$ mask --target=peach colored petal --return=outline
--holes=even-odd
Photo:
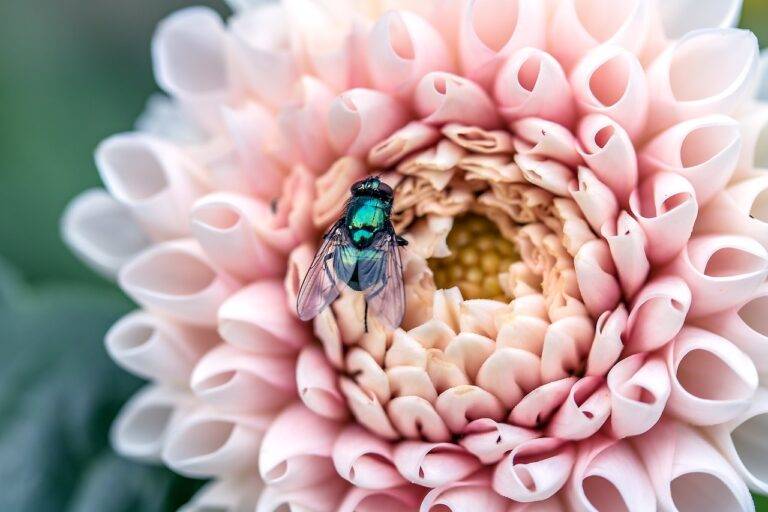
[[[459,443],[468,451],[477,457],[483,464],[487,465],[499,462],[507,453],[528,440],[540,437],[540,433],[534,430],[518,427],[504,423],[498,423],[488,418],[471,421],[464,430],[464,435]]]
[[[461,433],[470,421],[477,419],[488,418],[498,421],[502,419],[505,413],[504,406],[497,398],[486,390],[478,386],[463,385],[449,389],[440,394],[435,404],[435,408],[453,433]]]
[[[540,369],[540,361],[539,357],[525,350],[514,348],[497,348],[495,352],[485,361],[478,372],[476,380],[479,386],[495,395],[503,404],[506,408],[510,409],[520,401],[524,395],[537,387],[541,384]]]
[[[656,277],[648,282],[635,298],[628,318],[627,349],[628,353],[634,353],[654,350],[664,345],[674,337],[680,331],[687,316],[691,303],[691,293],[685,281],[675,276]]]
[[[333,444],[340,432],[342,425],[316,415],[299,403],[290,406],[277,416],[265,433],[258,460],[260,474],[266,484],[283,489],[293,489],[305,487],[321,482],[335,473],[331,458]]]
[[[571,443],[551,438],[540,438],[527,441],[513,449],[495,468],[493,478],[493,489],[501,495],[516,501],[525,502],[541,501],[551,497],[564,486],[572,470],[575,460],[575,448]]]
[[[451,123],[457,123],[477,126],[481,128],[490,129],[498,127],[500,123],[493,102],[482,88],[473,82],[465,78],[445,72],[433,72],[425,75],[419,83],[415,91],[414,102],[416,112],[422,118],[422,122],[434,125],[441,125]]]
[[[394,165],[410,154],[433,144],[439,140],[440,132],[432,126],[415,121],[408,124],[394,133],[382,142],[373,147],[368,154],[368,164],[375,168],[385,168]]]
[[[472,333],[462,332],[449,342],[444,351],[446,358],[455,363],[471,380],[475,378],[481,366],[494,350],[494,341],[484,336]]]
[[[222,338],[236,347],[264,354],[293,354],[310,341],[310,334],[306,326],[297,320],[294,314],[288,310],[293,306],[288,304],[284,288],[279,281],[269,280],[258,282],[244,288],[224,302],[218,312],[218,330]]]
[[[422,398],[430,402],[434,402],[437,397],[437,392],[434,385],[431,381],[426,369],[417,367],[403,366],[389,369],[386,373],[389,382],[389,386],[394,397],[401,396],[412,396]]]
[[[758,377],[756,369],[748,357],[729,341],[705,330],[693,327],[685,327],[675,339],[666,347],[664,355],[671,380],[671,391],[668,407],[672,413],[693,425],[712,425],[729,421],[747,409],[758,386]]]
[[[443,420],[430,402],[419,396],[401,396],[390,401],[387,408],[388,413],[392,423],[403,436],[409,439],[424,439],[431,442],[445,442],[451,440],[451,433]]]
[[[482,465],[476,458],[457,445],[449,443],[428,443],[416,441],[403,441],[396,445],[394,452],[394,460],[398,470],[405,479],[409,481],[425,487],[435,488],[460,480],[475,472]]]
[[[347,378],[340,378],[339,382],[341,391],[345,395],[349,407],[353,415],[359,423],[384,439],[396,439],[400,437],[398,433],[394,428],[383,407],[378,401],[375,395],[362,389],[352,381]]]
[[[365,177],[368,171],[363,161],[358,158],[346,156],[335,161],[328,170],[315,181],[316,197],[312,207],[313,224],[319,228],[325,229],[338,219],[342,214],[346,200],[349,196],[351,186],[356,182]]]
[[[551,324],[548,328],[545,338],[541,356],[541,376],[543,382],[552,382],[566,377],[582,370],[583,358],[587,353],[595,335],[593,322],[585,316],[579,315],[559,319]]]
[[[584,303],[591,315],[596,318],[605,311],[614,309],[620,300],[621,291],[618,281],[615,275],[616,271],[608,245],[604,240],[593,240],[583,245],[579,250],[574,259],[574,264],[579,285]]]
[[[356,487],[367,489],[387,489],[403,485],[405,481],[394,466],[393,459],[393,449],[390,444],[358,426],[350,425],[340,433],[333,446],[333,463],[338,473]]]
[[[442,130],[443,134],[455,143],[466,149],[472,153],[484,154],[511,153],[513,150],[512,136],[507,132],[503,130],[498,130],[488,131],[477,127],[457,124],[448,124]]]
[[[306,346],[299,355],[296,364],[296,383],[300,398],[307,408],[320,416],[336,420],[343,420],[347,418],[348,414],[346,403],[340,391],[338,386],[336,373],[319,348],[315,346]]]
[[[608,372],[607,383],[611,396],[611,411],[610,426],[612,437],[621,438],[639,435],[647,431],[657,423],[665,408],[670,392],[670,380],[664,361],[659,357],[648,357],[644,354],[635,354],[620,361]]]
[[[388,376],[381,367],[368,352],[359,348],[352,348],[347,354],[345,367],[350,374],[354,376],[354,380],[362,389],[375,395],[379,402],[385,405],[391,396]]]

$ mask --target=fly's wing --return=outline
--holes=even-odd
[[[355,254],[346,254],[355,250],[350,243],[340,220],[328,231],[321,246],[318,250],[300,288],[297,301],[297,310],[300,320],[311,320],[339,296],[338,282],[348,282],[354,270]]]
[[[361,288],[364,292],[369,306],[375,314],[392,328],[399,327],[403,320],[405,297],[404,292],[402,263],[394,229],[389,229],[383,230],[378,233],[368,248],[360,252],[358,259],[358,269]]]

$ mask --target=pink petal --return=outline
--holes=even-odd
[[[540,438],[527,441],[512,450],[495,468],[493,478],[493,489],[501,495],[516,501],[525,502],[542,501],[552,496],[563,487],[569,477],[575,461],[575,448],[571,443],[551,438]]]
[[[671,344],[666,347],[664,355],[671,378],[671,392],[668,404],[669,410],[679,417],[694,425],[711,425],[725,422],[732,419],[747,409],[758,386],[758,377],[756,369],[748,357],[729,341],[705,330],[693,327],[685,327]]]
[[[368,89],[357,88],[346,91],[335,99],[331,105],[328,117],[328,130],[332,146],[339,153],[353,156],[364,157],[377,144],[407,123],[407,115],[403,107],[393,98],[381,92]]]
[[[509,505],[509,501],[495,493],[491,487],[488,473],[479,473],[465,480],[448,484],[434,489],[427,494],[422,502],[420,512],[437,512],[441,510],[445,512],[470,512],[479,508],[488,512],[506,512]]]
[[[670,380],[664,361],[658,357],[649,358],[644,354],[635,354],[622,360],[614,366],[608,374],[607,382],[611,397],[611,420],[610,424],[611,434],[617,438],[636,436],[646,432],[656,424],[664,411],[670,392]]]
[[[511,126],[514,133],[533,146],[529,149],[523,150],[519,152],[532,156],[550,158],[558,161],[570,167],[574,167],[584,162],[579,153],[578,142],[571,132],[560,124],[540,118],[531,117],[513,122]]]
[[[475,419],[488,418],[501,421],[505,413],[504,406],[496,397],[481,387],[465,385],[449,389],[440,394],[435,404],[435,408],[451,431],[455,433],[461,433],[468,423]]]
[[[319,348],[315,346],[306,346],[299,355],[296,364],[296,382],[300,398],[306,407],[315,413],[323,417],[336,420],[343,420],[347,418],[348,414],[346,403],[338,388],[337,375],[327,359]]]
[[[610,394],[601,377],[584,377],[575,384],[570,390],[569,395],[561,407],[551,419],[546,432],[548,436],[563,439],[579,440],[589,437],[598,431],[605,422],[610,414]]]
[[[541,357],[541,376],[543,382],[550,382],[564,378],[582,370],[582,359],[587,353],[595,335],[594,327],[592,321],[585,316],[579,315],[562,318],[552,323],[547,330]]]
[[[414,103],[417,114],[422,118],[422,122],[435,125],[442,125],[450,123],[457,123],[477,126],[481,128],[490,129],[498,127],[500,122],[492,101],[484,90],[472,81],[454,74],[443,72],[433,72],[425,75],[419,83],[415,91]]]
[[[615,308],[621,297],[621,291],[618,281],[615,276],[616,270],[607,243],[602,240],[593,240],[583,245],[574,259],[576,274],[583,301],[589,312],[595,318],[604,312]]]
[[[292,250],[288,256],[287,269],[285,275],[284,287],[286,292],[286,299],[288,304],[297,304],[299,290],[302,282],[311,264],[315,254],[315,248],[312,243],[307,242]],[[298,317],[298,313],[291,307],[290,311],[294,316]]]
[[[399,471],[406,480],[430,488],[439,487],[463,479],[477,470],[481,465],[477,459],[459,446],[451,443],[428,443],[416,441],[402,441],[395,447],[394,460]]]
[[[374,394],[368,391],[362,389],[352,381],[346,378],[340,378],[340,391],[345,395],[349,407],[353,415],[359,423],[381,437],[387,439],[396,439],[400,437],[398,433],[394,428],[388,416],[383,407]]]
[[[348,484],[340,478],[336,477],[317,484],[295,489],[285,489],[281,487],[267,486],[261,494],[255,512],[275,512],[281,510],[310,510],[314,512],[337,512],[348,489]]]
[[[631,299],[645,282],[650,270],[650,265],[646,252],[646,236],[639,223],[630,215],[626,211],[622,211],[619,215],[616,223],[610,222],[603,225],[601,231],[603,238],[607,241],[625,298]]]
[[[571,195],[578,205],[587,221],[595,232],[600,232],[601,227],[607,222],[615,222],[619,212],[617,199],[611,189],[598,179],[589,168],[579,166],[577,180],[572,181],[569,187]]]
[[[568,377],[563,379],[547,383],[535,389],[528,394],[514,407],[509,416],[509,422],[518,425],[531,428],[537,427],[548,421],[553,412],[562,405],[569,395],[571,389],[577,381],[577,377]]]
[[[499,423],[487,418],[472,421],[466,426],[463,432],[464,436],[459,443],[469,452],[476,456],[483,464],[488,465],[498,462],[510,451],[528,440],[540,437],[540,433],[534,430],[518,427],[504,423]]]
[[[341,430],[341,425],[316,415],[298,403],[287,408],[274,420],[265,434],[259,455],[259,469],[262,479],[269,485],[285,489],[293,489],[305,487],[321,482],[335,473],[331,458],[333,445]]]
[[[497,348],[495,352],[484,362],[477,375],[476,381],[479,386],[495,395],[503,404],[506,408],[510,409],[519,402],[526,393],[531,391],[541,384],[540,363],[540,357],[525,350],[514,348]]]
[[[676,276],[657,277],[648,282],[634,300],[628,320],[627,349],[628,353],[634,353],[654,350],[664,345],[676,335],[682,327],[691,304],[691,291],[683,280]]]
[[[695,233],[719,233],[744,235],[757,240],[764,246],[768,248],[768,218],[766,206],[768,183],[768,176],[761,175],[762,171],[758,171],[757,177],[744,180],[733,185],[714,197],[699,214],[695,228]]]
[[[386,374],[389,380],[389,386],[393,396],[414,396],[423,398],[430,402],[434,402],[437,397],[437,392],[425,368],[402,366],[387,370]]]
[[[219,319],[218,324],[219,333],[224,340],[239,348],[265,354],[293,354],[310,341],[311,336],[304,324],[298,321],[288,309],[293,306],[288,304],[284,288],[279,281],[268,280],[255,283],[231,296],[221,307],[218,314]]]
[[[569,185],[574,177],[573,173],[568,167],[553,160],[541,157],[526,154],[518,152],[514,158],[515,162],[519,167],[527,181],[534,185],[561,197],[570,197],[570,192]]]
[[[612,312],[606,310],[597,320],[595,327],[595,336],[590,349],[586,369],[586,375],[593,376],[603,376],[609,371],[619,358],[624,347],[622,339],[627,328],[628,314],[622,303]]]
[[[379,490],[369,490],[352,487],[336,512],[409,512],[417,510],[425,493],[424,489],[414,484],[393,489]]]
[[[557,60],[543,50],[529,47],[519,50],[510,56],[497,75],[494,90],[501,114],[509,121],[533,117],[550,120],[564,126],[571,126],[575,120],[576,112],[570,85],[564,72]]]
[[[406,483],[394,467],[392,446],[387,442],[356,425],[351,425],[343,430],[337,439],[333,447],[333,461],[336,469],[341,476],[352,483],[356,487],[367,489],[387,489],[399,486]]]
[[[388,413],[392,423],[403,436],[409,439],[424,439],[431,442],[444,442],[451,439],[451,434],[444,422],[431,403],[422,397],[414,396],[400,396],[390,401],[387,407]]]
[[[368,154],[368,162],[372,167],[385,168],[393,165],[415,151],[428,147],[437,142],[440,138],[440,132],[432,126],[419,122],[412,122],[391,135],[387,139],[373,147]]]

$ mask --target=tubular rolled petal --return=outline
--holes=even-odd
[[[578,138],[582,145],[581,156],[598,179],[612,190],[621,206],[626,204],[631,192],[635,189],[638,179],[637,161],[634,145],[625,129],[606,115],[594,114],[583,118],[578,128]]]
[[[319,483],[295,489],[285,489],[281,487],[266,486],[259,498],[255,512],[278,512],[282,510],[310,510],[314,512],[338,512],[349,486],[345,481],[338,477],[334,477]],[[252,508],[242,512],[253,512]]]
[[[264,490],[262,482],[255,476],[240,476],[236,477],[229,477],[207,483],[195,494],[189,502],[179,509],[179,512],[204,512],[208,510],[221,510],[237,512],[253,511],[260,496]]]
[[[540,357],[525,350],[514,348],[498,348],[483,364],[478,372],[476,380],[479,386],[495,395],[503,404],[506,408],[510,409],[520,401],[524,395],[539,386],[541,382],[540,371]]]
[[[693,425],[712,425],[726,422],[736,417],[748,408],[758,386],[758,375],[754,365],[748,357],[732,343],[717,335],[696,327],[685,327],[664,352],[668,371],[671,378],[671,392],[667,406],[672,413]]]
[[[477,84],[463,77],[445,72],[433,72],[427,74],[421,79],[415,91],[414,102],[415,109],[422,122],[432,125],[442,125],[450,123],[457,123],[476,126],[487,129],[500,127],[500,121],[493,102],[486,92]]]
[[[356,88],[346,91],[332,102],[328,115],[328,131],[331,144],[337,152],[353,156],[364,157],[377,144],[407,123],[407,115],[403,107],[392,97],[381,92],[369,89]]]
[[[378,20],[371,30],[368,42],[367,53],[371,80],[377,89],[401,97],[409,97],[422,76],[431,71],[451,71],[453,66],[450,52],[441,35],[427,20],[409,11],[389,11]]]
[[[473,421],[466,426],[463,432],[464,437],[459,442],[466,450],[474,455],[485,465],[497,463],[511,450],[528,440],[540,437],[540,433],[534,430],[515,426],[504,423],[498,423],[488,418]]]
[[[625,298],[631,299],[646,281],[650,270],[650,265],[646,252],[646,237],[639,223],[630,215],[625,210],[619,214],[616,224],[610,223],[602,225],[601,233],[603,238],[607,241]]]
[[[552,382],[566,377],[581,370],[582,359],[586,354],[594,338],[595,333],[593,322],[584,315],[576,315],[562,318],[552,323],[549,327],[545,336],[541,357],[541,377],[543,382]]]
[[[596,433],[606,421],[611,411],[610,392],[601,377],[592,376],[582,378],[571,388],[568,396],[561,407],[551,419],[546,431],[548,436],[559,439],[576,440],[585,439]]]
[[[731,511],[750,512],[754,511],[754,505],[747,487],[736,472],[717,450],[699,433],[690,427],[672,420],[662,420],[650,432],[636,438],[633,443],[642,459],[656,495],[659,504],[662,510],[671,510],[712,512]]]
[[[350,488],[347,494],[336,512],[356,512],[360,511],[371,512],[381,512],[417,510],[425,493],[424,489],[415,485],[407,485],[395,489],[375,490],[370,490],[354,487]]]
[[[451,440],[451,433],[444,421],[435,409],[431,402],[419,396],[401,396],[390,401],[387,406],[387,411],[393,425],[402,436],[408,439],[424,439],[431,442],[445,442]]]
[[[546,10],[542,2],[534,0],[470,0],[464,4],[460,23],[458,47],[460,60],[463,73],[472,80],[487,88],[492,86],[494,77],[505,60],[517,50],[527,47],[544,48],[545,44]]]
[[[445,485],[434,489],[427,494],[422,501],[420,511],[427,512],[441,510],[448,512],[469,512],[481,506],[484,511],[491,512],[506,512],[509,506],[508,500],[494,492],[490,485],[488,473],[480,473],[466,480]]]
[[[385,439],[391,440],[399,438],[400,435],[394,427],[381,403],[377,399],[375,394],[363,389],[351,380],[346,378],[340,378],[340,389],[346,398],[350,410],[357,421],[371,431]]]
[[[339,390],[335,372],[320,348],[313,346],[306,346],[299,355],[296,364],[296,382],[300,398],[306,407],[318,415],[331,419],[343,420],[349,417],[345,401]]]
[[[188,214],[195,200],[204,193],[205,187],[202,180],[203,172],[196,164],[173,145],[149,135],[137,133],[128,133],[112,136],[101,143],[95,153],[96,163],[105,186],[113,197],[128,208],[151,238],[162,239],[177,238],[189,232]]]
[[[350,482],[356,487],[366,489],[388,489],[401,486],[406,482],[394,466],[392,445],[357,425],[350,425],[343,430],[335,442],[332,455],[335,468],[339,475]]]
[[[218,309],[225,300],[241,286],[228,275],[218,273],[214,270],[197,243],[192,240],[181,239],[155,245],[140,254],[121,269],[118,282],[125,292],[140,304],[152,310],[157,310],[174,318],[194,325],[207,326],[216,326]]]
[[[147,246],[150,241],[127,207],[116,200],[104,190],[93,189],[82,193],[70,202],[62,216],[61,229],[62,237],[71,250],[80,257],[84,263],[106,277],[114,278],[124,264]]]
[[[394,133],[382,142],[372,148],[368,155],[368,164],[374,167],[388,167],[400,161],[410,154],[434,144],[440,139],[440,133],[435,127],[419,122],[414,121],[408,124]]]
[[[613,312],[605,311],[597,320],[595,326],[595,336],[589,351],[586,368],[586,376],[604,376],[618,360],[624,348],[623,340],[627,327],[628,315],[624,305],[620,304]]]
[[[735,179],[746,178],[755,175],[755,169],[768,168],[768,153],[765,142],[768,135],[768,107],[763,102],[752,105],[750,111],[739,116],[738,126],[741,136],[742,145],[736,170],[734,174]],[[761,58],[761,68],[766,68],[766,60],[764,54]],[[765,71],[758,80],[764,84]]]
[[[559,3],[549,27],[548,44],[551,52],[568,72],[586,54],[593,48],[603,45],[615,45],[626,49],[633,53],[639,54],[646,42],[651,22],[651,5],[641,0],[621,0],[608,4],[595,0],[588,1],[567,0]]]
[[[543,50],[528,47],[517,51],[510,56],[497,75],[494,88],[494,93],[500,112],[507,121],[536,117],[552,121],[564,126],[572,126],[575,120],[576,112],[570,85],[564,71],[557,60]]]
[[[668,262],[680,253],[690,239],[698,213],[698,202],[692,185],[684,178],[677,174],[665,172],[655,174],[645,179],[632,194],[629,201],[630,211],[645,233],[647,241],[647,257],[653,265],[660,265]]]
[[[153,385],[147,385],[129,400],[122,408],[112,425],[110,433],[111,444],[118,453],[126,457],[149,462],[159,462],[169,431],[189,410],[193,403],[192,397],[186,392],[176,388]]]
[[[215,266],[244,282],[264,278],[278,277],[284,270],[284,258],[262,238],[255,232],[254,225],[263,221],[263,217],[269,209],[268,205],[239,194],[220,192],[205,196],[196,202],[191,213],[191,231]]]
[[[510,126],[515,135],[530,143],[530,148],[518,148],[518,152],[531,156],[553,159],[570,167],[574,167],[583,163],[578,146],[578,142],[570,130],[555,122],[536,117],[531,117],[513,122]]]
[[[205,408],[200,408],[184,416],[169,430],[162,454],[163,462],[176,472],[186,476],[198,478],[234,474],[250,470],[258,454],[264,432],[271,418],[263,417],[227,414]]]
[[[575,460],[576,451],[572,443],[552,438],[540,438],[528,441],[515,448],[495,467],[492,483],[493,489],[499,494],[516,501],[525,502],[535,502],[545,500],[551,497],[563,487],[570,476]]]
[[[627,349],[628,353],[651,351],[661,347],[676,336],[684,324],[692,299],[691,292],[685,281],[675,276],[664,276],[654,278],[648,282],[635,298],[628,319]]]
[[[566,166],[558,162],[542,157],[520,153],[516,153],[514,160],[519,167],[525,179],[533,185],[548,191],[555,195],[562,197],[567,197],[570,195],[569,186],[574,177],[572,171]]]
[[[462,432],[469,422],[476,419],[487,418],[501,420],[505,413],[504,405],[493,395],[488,391],[478,386],[464,386],[452,387],[440,394],[435,403],[435,408],[453,434]]]
[[[702,28],[719,27],[724,28],[737,26],[742,9],[743,0],[707,0],[703,1],[689,0],[670,0],[659,4],[660,11],[666,35],[670,38],[679,38],[691,31]]]
[[[608,45],[598,47],[587,54],[575,68],[570,76],[570,81],[577,106],[584,114],[600,114],[605,115],[624,128],[633,141],[641,136],[646,123],[649,102],[648,97],[648,86],[643,68],[637,57],[621,47]],[[643,3],[636,0],[624,0],[628,2]]]
[[[219,341],[213,330],[197,328],[173,322],[143,311],[136,311],[125,316],[112,326],[105,336],[105,346],[111,358],[125,369],[139,376],[160,382],[187,386],[194,367],[202,356]]]
[[[713,115],[682,122],[673,126],[660,134],[645,146],[639,156],[641,174],[646,175],[658,172],[671,172],[682,175],[693,185],[698,203],[704,205],[726,186],[736,169],[742,145],[738,122],[731,118],[723,115]]]
[[[692,31],[678,40],[657,57],[647,70],[650,98],[648,133],[656,133],[682,121],[715,113],[730,114],[752,93],[757,72],[759,50],[756,37],[749,31],[726,28],[711,28]]]
[[[611,408],[610,427],[612,436],[619,439],[639,435],[651,429],[659,420],[667,403],[671,388],[669,375],[664,360],[656,356],[649,357],[644,354],[635,354],[620,361],[608,372],[607,383],[611,398]]]
[[[748,299],[757,289],[768,274],[768,253],[764,247],[755,240],[740,236],[718,235],[701,235],[693,238],[675,260],[670,263],[669,269],[684,279],[691,291],[692,299],[690,313],[691,317],[701,317],[728,309]]]
[[[248,351],[223,343],[204,356],[198,363],[191,377],[190,387],[198,398],[223,411],[260,414],[275,411],[291,400],[296,395],[295,368],[295,361],[288,358],[260,356]]]
[[[754,239],[760,242],[764,247],[768,248],[768,182],[768,176],[757,174],[755,177],[738,182],[716,196],[701,212],[696,224],[696,233],[717,233],[740,234]]]
[[[310,341],[311,336],[305,325],[298,321],[289,309],[293,306],[287,302],[286,292],[281,282],[274,280],[267,280],[254,283],[231,296],[220,308],[218,325],[219,333],[224,340],[237,347],[262,354],[285,355],[294,353]]]
[[[282,489],[298,489],[322,482],[335,473],[331,457],[333,444],[341,430],[341,424],[316,415],[299,403],[288,407],[275,418],[264,435],[263,441],[258,457],[258,467],[262,478],[266,484]]]
[[[597,318],[604,312],[615,308],[621,298],[621,289],[616,276],[616,271],[608,245],[604,240],[593,240],[583,245],[579,250],[574,259],[574,263],[577,278],[582,295],[583,302],[592,317]]]
[[[577,180],[572,181],[569,187],[571,195],[576,202],[595,233],[599,232],[604,224],[610,222],[615,222],[619,212],[618,202],[615,195],[611,189],[601,181],[597,177],[589,168],[581,166],[578,169]]]
[[[481,464],[475,457],[467,452],[460,446],[450,443],[429,443],[417,441],[401,441],[394,449],[394,462],[399,472],[406,480],[425,487],[434,488],[458,481],[470,475],[480,468]]]
[[[577,377],[569,377],[544,384],[527,394],[512,410],[509,417],[510,422],[518,425],[531,428],[539,426],[548,420],[551,416],[564,402],[568,397],[571,389],[577,381]]]

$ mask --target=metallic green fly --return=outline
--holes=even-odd
[[[327,232],[302,283],[297,300],[297,311],[302,320],[312,319],[337,298],[340,293],[339,284],[343,283],[365,295],[365,329],[368,330],[368,312],[369,306],[380,320],[392,327],[398,327],[403,319],[405,302],[402,264],[398,247],[407,245],[407,241],[396,234],[390,218],[394,195],[392,188],[377,177],[369,177],[354,184],[351,188],[351,197],[346,204],[343,215]]]

